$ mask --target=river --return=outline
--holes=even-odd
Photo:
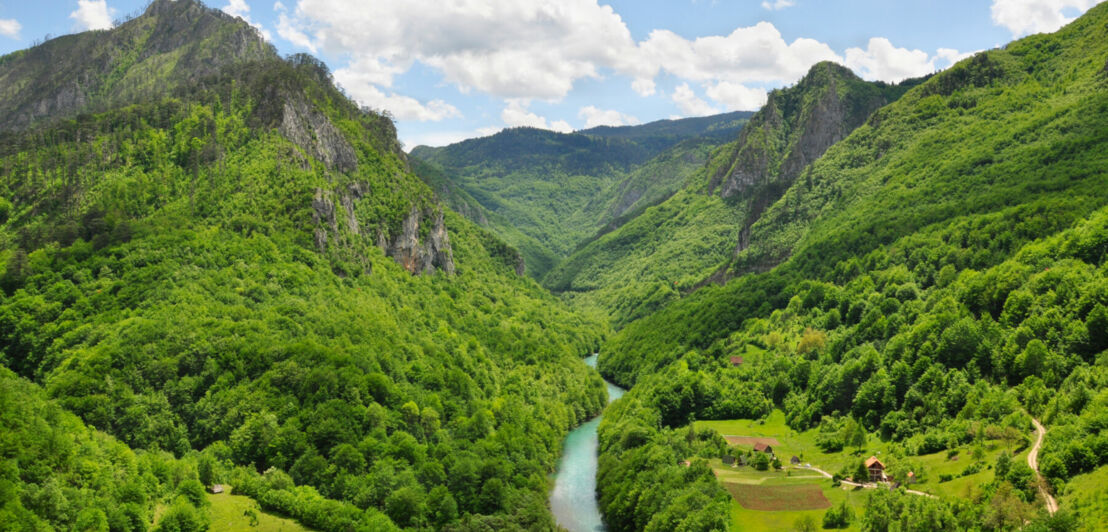
[[[601,415],[579,426],[568,434],[563,445],[563,453],[558,466],[555,478],[555,485],[550,496],[550,506],[558,524],[571,532],[595,532],[605,530],[598,505],[596,489],[596,479],[598,464],[598,426],[601,420]],[[609,403],[622,396],[626,390],[606,381]],[[598,356],[594,354],[584,359],[590,367],[595,367]]]

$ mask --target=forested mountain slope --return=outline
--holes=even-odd
[[[779,198],[810,162],[865,121],[871,112],[894,100],[917,81],[896,85],[864,82],[847,69],[832,63],[819,63],[793,87],[772,91],[765,106],[754,115],[733,141],[712,151],[709,159],[691,171],[680,192],[657,206],[650,206],[613,231],[586,242],[546,276],[543,283],[552,290],[565,293],[578,306],[598,308],[610,315],[616,327],[647,315],[702,283],[748,244],[750,227],[767,207]]]
[[[174,501],[167,520],[190,525],[192,529],[208,525],[203,511],[204,488],[196,478],[194,466],[191,478],[187,473],[188,466],[162,450],[137,454],[106,434],[89,429],[74,415],[48,400],[37,386],[0,367],[0,447],[3,451],[0,475],[0,520],[6,530],[145,530],[152,521],[156,502],[166,498]]]
[[[530,128],[509,129],[485,138],[472,139],[441,148],[417,147],[410,154],[427,165],[416,167],[429,183],[447,180],[476,200],[487,211],[501,216],[487,225],[522,252],[530,274],[539,279],[584,240],[629,212],[660,201],[681,187],[689,172],[704,163],[704,145],[722,142],[741,128],[750,113],[736,112],[694,119],[668,120],[637,126],[601,127],[568,134]]]
[[[248,25],[231,23],[233,16],[211,11],[194,1],[176,2],[157,1],[150,4],[143,16],[127,21],[111,31],[91,31],[61,36],[29,49],[19,51],[0,58],[0,131],[23,128],[38,121],[75,116],[79,113],[101,111],[114,106],[135,102],[215,73],[228,64],[244,60],[258,60],[276,57],[276,52]]]
[[[529,530],[554,527],[545,499],[548,476],[567,429],[597,412],[604,402],[604,385],[577,357],[598,347],[605,327],[573,313],[531,280],[516,274],[517,253],[494,235],[435,203],[431,190],[410,171],[389,119],[360,109],[335,89],[325,66],[308,57],[258,59],[246,51],[212,72],[162,71],[168,91],[144,94],[128,104],[70,118],[67,110],[0,139],[0,363],[41,385],[51,399],[132,448],[193,456],[241,492],[310,526],[326,530],[411,528]],[[186,14],[169,27],[211,26],[217,49],[249,27],[189,0],[159,0],[131,24],[144,27],[167,12]],[[126,25],[98,36],[111,40],[131,30]],[[176,34],[185,50],[194,44],[186,33]],[[165,492],[147,490],[145,505]],[[63,52],[79,57],[87,50],[76,46]],[[16,62],[0,60],[1,77]]]
[[[1105,518],[1103,507],[1082,506],[1088,482],[1067,486],[1067,479],[1108,465],[1104,411],[1108,340],[1108,63],[1108,5],[1101,4],[1055,34],[1032,36],[960,62],[883,108],[812,164],[751,228],[749,244],[735,259],[727,285],[706,287],[625,328],[602,348],[600,371],[619,384],[636,386],[606,414],[601,427],[601,504],[615,530],[662,529],[710,523],[725,526],[726,496],[707,467],[681,468],[678,461],[715,445],[715,436],[679,429],[693,419],[758,418],[779,407],[793,431],[817,428],[830,446],[844,424],[855,423],[888,442],[891,460],[931,453],[1012,432],[1024,439],[1033,431],[1027,414],[1041,418],[1049,430],[1039,463],[1063,510],[1048,526],[1096,528]],[[1027,518],[1047,527],[1033,476],[1026,468],[995,476],[971,505],[955,499],[889,499],[867,507],[862,527],[917,527],[913,515],[927,515],[931,527],[954,529],[1021,527]],[[730,356],[744,356],[745,362],[732,368]]]

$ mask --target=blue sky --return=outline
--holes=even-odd
[[[492,133],[504,127],[527,125],[564,131],[758,108],[769,90],[796,82],[812,64],[824,59],[843,63],[865,78],[893,82],[939,70],[976,51],[992,48],[1029,33],[1055,30],[1100,0],[469,0],[207,0],[208,6],[245,18],[283,53],[310,52],[326,61],[347,93],[366,106],[388,110],[396,119],[401,138],[408,149],[422,143],[437,145]],[[47,36],[110,27],[126,15],[142,12],[148,0],[47,0],[36,2],[0,0],[0,54],[25,48]]]

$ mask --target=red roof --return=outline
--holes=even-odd
[[[730,359],[730,363],[733,365],[739,365],[743,364],[744,361],[742,356],[731,356]]]
[[[754,444],[753,449],[760,452],[767,450],[767,449],[771,447],[764,443],[760,442]]]
[[[885,468],[884,464],[878,459],[874,456],[872,456],[866,460],[865,464],[866,468],[870,468],[877,467],[881,469]]]

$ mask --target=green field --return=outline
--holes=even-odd
[[[816,444],[817,430],[798,432],[786,426],[783,412],[777,410],[762,420],[746,420],[696,421],[697,430],[712,428],[722,435],[755,438],[775,438],[779,443],[773,450],[784,466],[782,471],[758,471],[751,467],[726,465],[719,458],[708,461],[722,485],[733,495],[731,511],[733,525],[742,530],[779,530],[792,527],[796,520],[806,515],[812,516],[819,525],[827,509],[787,510],[766,511],[746,508],[735,499],[734,484],[767,488],[817,486],[833,507],[845,500],[860,516],[869,490],[850,486],[833,487],[831,481],[817,472],[803,468],[807,464],[833,474],[871,455],[878,456],[888,465],[897,460],[909,460],[915,465],[921,479],[912,489],[942,497],[972,498],[976,489],[993,480],[992,465],[1006,446],[1000,440],[988,440],[981,444],[982,457],[974,461],[972,445],[956,447],[956,453],[943,452],[918,456],[903,456],[897,445],[882,442],[871,434],[862,450],[847,448],[838,453],[824,453]],[[809,498],[798,491],[794,497],[780,496],[786,506],[792,501],[801,509]],[[979,460],[981,472],[963,476],[962,472]],[[1019,449],[1012,462],[1026,462],[1026,449]],[[794,455],[801,458],[802,467],[791,466],[788,461]],[[940,483],[940,475],[951,475],[954,479]],[[1105,501],[1082,501],[1083,504],[1105,504]],[[765,497],[779,496],[767,490]],[[737,449],[749,449],[749,446],[737,445]]]
[[[1108,489],[1103,488],[1108,484],[1108,466],[1098,468],[1093,472],[1073,477],[1067,484],[1062,494],[1058,499],[1060,509],[1073,512],[1078,516],[1079,529],[1083,532],[1092,532],[1098,530],[1103,530],[1103,516],[1108,515]]]
[[[225,532],[300,532],[312,530],[290,519],[281,517],[274,514],[263,511],[257,502],[248,496],[230,494],[230,486],[225,486],[226,492],[218,494],[206,493],[209,504],[209,510],[210,530]],[[164,504],[160,504],[155,509],[154,522],[155,526],[168,507]],[[251,524],[250,509],[257,518],[256,523]]]
[[[290,519],[279,517],[273,514],[264,512],[254,500],[245,496],[226,493],[208,494],[210,505],[211,530],[235,532],[242,531],[275,532],[297,532],[311,530]],[[252,525],[248,512],[253,509],[257,518],[257,523]]]

